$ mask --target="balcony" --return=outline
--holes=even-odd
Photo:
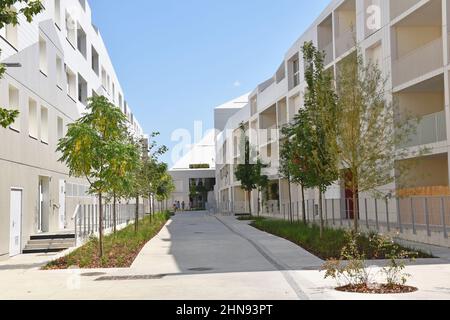
[[[445,110],[437,113],[427,115],[422,117],[422,118],[417,125],[416,133],[412,134],[409,138],[408,142],[402,145],[403,148],[406,148],[419,146],[446,141],[447,137],[446,119]]]
[[[324,64],[325,66],[329,64],[334,61],[333,46],[333,42],[331,42],[328,44],[322,49],[325,55],[324,62]]]
[[[393,61],[393,86],[395,87],[415,79],[428,73],[437,70],[443,66],[443,43],[442,38],[438,38],[418,48],[399,58]]]
[[[395,1],[390,1],[390,6],[391,20],[395,19],[397,17],[401,14],[408,10],[420,2],[422,0],[393,0]]]
[[[336,56],[338,57],[342,55],[351,49],[355,46],[356,37],[356,33],[355,31],[351,29],[347,29],[347,30],[340,34],[336,39]]]

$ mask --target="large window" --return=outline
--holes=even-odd
[[[15,27],[13,24],[9,24],[5,26],[5,33],[6,39],[11,45],[17,49],[18,45],[18,31],[17,24]],[[15,11],[16,11],[15,8],[11,7],[10,6],[10,10]]]
[[[33,138],[38,139],[39,130],[38,125],[38,113],[37,104],[34,100],[30,98],[29,101],[29,136]]]
[[[77,34],[77,45],[78,51],[82,54],[84,58],[87,58],[87,38],[86,34],[80,25],[78,23]]]
[[[48,70],[47,53],[47,44],[45,40],[41,35],[39,38],[39,65],[40,71],[46,75],[47,75]]]
[[[14,87],[10,85],[9,88],[9,109],[14,110],[19,110],[20,112],[19,95],[19,90]],[[17,131],[20,131],[21,127],[20,126],[20,114],[16,119],[14,123],[10,125],[10,128]]]
[[[67,11],[66,14],[66,25],[67,39],[75,49],[76,45],[76,36],[77,38],[76,31],[77,25],[75,21],[70,15]]]
[[[91,58],[92,67],[93,71],[99,76],[99,67],[100,69],[99,62],[99,55],[95,48],[92,46],[91,50],[92,54],[92,60]]]
[[[78,101],[85,105],[87,105],[88,91],[88,87],[87,82],[79,73],[78,75]]]
[[[44,143],[48,144],[49,142],[49,128],[48,123],[49,125],[48,118],[48,109],[45,107],[41,106],[41,141]]]
[[[67,93],[74,101],[76,98],[76,76],[66,65],[67,88]]]
[[[63,86],[63,63],[61,58],[57,57],[56,60],[56,82],[58,87],[62,88]]]
[[[64,122],[62,118],[61,117],[57,117],[57,137],[58,141],[64,137]]]
[[[300,70],[299,59],[297,58],[292,61],[293,73],[293,83],[294,87],[298,86],[300,83]]]
[[[105,90],[106,90],[107,86],[107,75],[105,70],[102,66],[102,85]]]

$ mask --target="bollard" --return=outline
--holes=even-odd
[[[446,226],[445,207],[445,202],[444,198],[441,198],[441,215],[443,230],[444,238],[447,239],[448,239],[448,235]]]
[[[379,224],[378,213],[378,203],[376,198],[375,201],[375,210],[376,226],[377,232],[380,232]]]

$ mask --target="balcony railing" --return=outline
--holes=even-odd
[[[416,49],[394,61],[393,62],[393,85],[398,86],[433,71],[438,69],[443,66],[443,43],[442,38],[438,38],[417,49]]]
[[[445,111],[440,112],[424,116],[418,123],[416,132],[409,137],[409,141],[401,147],[412,147],[430,144],[445,141],[447,140],[447,134],[446,121]]]

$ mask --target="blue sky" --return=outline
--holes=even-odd
[[[194,121],[203,121],[204,130],[213,128],[213,108],[225,102],[252,90],[260,83],[273,75],[288,49],[325,8],[329,0],[154,0],[132,0],[128,1],[90,0],[94,22],[100,28],[128,102],[146,132],[160,131],[161,135],[158,142],[172,148],[178,143],[170,140],[173,130],[184,128],[194,132]],[[169,154],[163,159],[171,164],[171,158]]]

